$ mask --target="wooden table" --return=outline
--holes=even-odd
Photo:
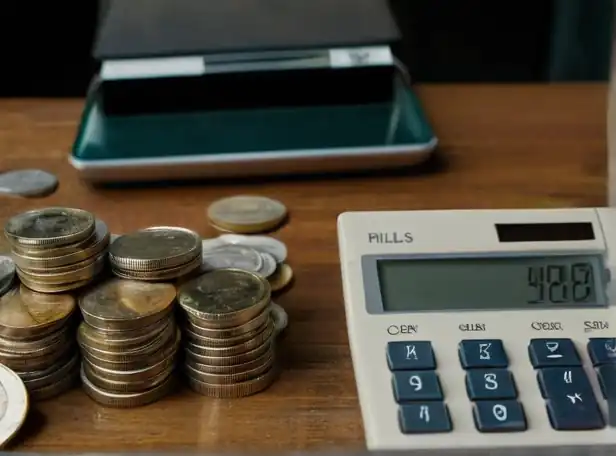
[[[35,407],[24,430],[16,440],[13,448],[23,450],[79,451],[156,449],[259,450],[265,451],[328,448],[354,449],[363,447],[363,433],[347,339],[337,253],[336,216],[345,210],[591,206],[605,204],[606,142],[605,138],[606,90],[605,85],[499,86],[427,86],[418,89],[441,142],[440,159],[415,174],[285,181],[156,189],[94,190],[80,182],[66,160],[82,105],[81,101],[0,100],[0,168],[42,168],[58,174],[62,183],[57,193],[43,200],[2,199],[0,214],[4,219],[15,213],[37,207],[53,205],[80,207],[94,212],[109,224],[114,234],[152,225],[181,225],[199,231],[205,236],[214,234],[206,224],[205,209],[215,198],[241,193],[257,193],[281,199],[293,213],[290,223],[275,234],[290,247],[290,261],[296,273],[296,285],[278,301],[290,314],[290,326],[281,351],[285,370],[278,382],[266,392],[247,399],[218,401],[204,398],[183,389],[170,398],[142,409],[122,410],[105,409],[91,402],[79,389]]]

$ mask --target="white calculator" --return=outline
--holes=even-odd
[[[616,208],[544,210],[464,210],[343,213],[337,222],[346,315],[351,351],[368,448],[372,450],[402,449],[494,448],[603,445],[616,444],[616,432],[608,411],[608,401],[616,401],[616,289],[610,279],[616,270]]]

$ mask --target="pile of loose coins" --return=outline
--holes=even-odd
[[[120,278],[148,281],[167,281],[183,277],[201,268],[202,260],[202,241],[198,234],[190,230],[177,227],[153,227],[117,237],[111,245],[109,257],[113,273]]]
[[[78,289],[90,283],[96,275],[102,272],[105,266],[109,241],[109,231],[103,222],[95,219],[94,215],[84,210],[64,208],[48,208],[23,213],[9,219],[5,226],[5,236],[11,244],[13,258],[20,281],[30,289],[45,293],[57,293]]]
[[[116,407],[135,407],[156,401],[166,395],[173,386],[173,374],[180,337],[174,318],[173,305],[176,299],[176,288],[170,283],[152,283],[113,278],[100,284],[83,294],[78,303],[84,320],[78,328],[78,340],[83,356],[81,377],[84,390],[92,399],[101,404]]]
[[[13,370],[22,380],[29,392],[31,399],[42,400],[57,396],[71,388],[78,378],[79,368],[79,361],[74,334],[75,325],[72,316],[76,308],[75,298],[68,294],[44,294],[33,291],[22,285],[16,285],[0,297],[0,363]]]
[[[79,209],[53,207],[17,214],[5,224],[5,234],[11,257],[0,255],[0,367],[14,374],[33,399],[46,399],[66,391],[81,378],[85,392],[99,404],[116,407],[132,407],[147,404],[165,396],[174,386],[174,370],[182,353],[182,370],[193,390],[212,397],[243,397],[266,389],[275,379],[277,372],[275,339],[287,327],[287,315],[283,308],[272,302],[271,294],[288,288],[294,273],[287,263],[287,247],[274,237],[252,235],[275,228],[287,219],[287,209],[280,202],[263,197],[239,196],[217,201],[208,210],[210,220],[218,230],[227,231],[214,239],[203,239],[196,232],[180,227],[151,227],[124,235],[111,235],[105,223],[89,212]],[[180,303],[178,316],[174,310],[176,301]],[[83,321],[78,321],[77,302]]]
[[[194,391],[207,396],[223,398],[248,396],[263,390],[272,384],[277,374],[275,344],[276,326],[271,311],[271,290],[268,281],[255,273],[237,269],[221,269],[201,276],[183,284],[178,291],[178,303],[186,313],[183,327],[185,359],[184,370],[190,386]]]

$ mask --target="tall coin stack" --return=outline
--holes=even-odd
[[[79,374],[79,355],[76,348],[74,333],[74,321],[71,317],[76,307],[75,299],[67,294],[44,294],[32,291],[22,285],[16,285],[0,298],[0,362],[17,373],[26,386],[32,399],[41,400],[52,398],[70,389],[77,381]]]
[[[173,285],[164,283],[151,283],[113,278],[94,287],[80,298],[79,305],[84,320],[78,328],[78,340],[83,356],[81,377],[84,390],[95,402],[112,407],[134,407],[148,404],[165,396],[173,387],[173,373],[181,335],[175,323],[173,309],[176,298],[176,290]]]
[[[184,370],[190,386],[194,391],[207,396],[222,398],[241,397],[257,393],[272,385],[278,372],[275,355],[275,325],[270,313],[271,291],[267,280],[255,273],[237,269],[220,269],[200,276],[181,285],[178,291],[178,303],[186,313],[183,330],[185,358]]]
[[[33,290],[45,293],[58,293],[76,289],[87,285],[104,269],[106,262],[106,253],[109,242],[109,233],[105,224],[86,211],[78,209],[64,208],[46,208],[23,213],[9,219],[5,226],[5,236],[11,245],[13,258],[17,268],[17,274],[24,285]]]
[[[111,245],[109,255],[113,273],[120,278],[148,281],[166,281],[176,279],[187,275],[199,269],[202,263],[202,244],[200,236],[196,233],[188,229],[176,227],[153,227],[118,237]]]

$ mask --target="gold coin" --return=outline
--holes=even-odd
[[[176,352],[179,347],[181,340],[181,332],[176,329],[176,334],[174,339],[167,341],[165,345],[161,346],[160,349],[145,357],[137,357],[127,362],[115,360],[109,360],[96,354],[86,349],[82,350],[82,356],[91,363],[99,367],[115,371],[128,372],[147,368],[162,361]]]
[[[274,344],[267,344],[267,350],[257,356],[242,363],[231,365],[213,365],[200,363],[193,358],[187,357],[184,363],[196,371],[208,374],[220,374],[218,375],[239,373],[249,371],[265,364],[268,359],[275,356]]]
[[[212,326],[220,328],[235,326],[248,322],[261,312],[269,303],[271,291],[268,282],[256,273],[235,269],[220,269],[202,275],[180,286],[177,296],[179,304],[185,311],[201,320],[201,326]]]
[[[153,227],[118,237],[111,245],[109,254],[112,265],[117,269],[144,272],[181,266],[200,256],[202,248],[201,237],[193,231],[184,228],[172,227]]]
[[[87,323],[94,322],[93,327],[102,328],[129,329],[150,324],[159,319],[160,315],[171,308],[175,300],[176,292],[174,285],[163,283],[148,283],[114,278],[104,282],[87,291],[79,300],[79,307]]]
[[[36,340],[22,340],[0,339],[0,352],[9,355],[7,356],[15,355],[15,357],[32,357],[43,356],[54,352],[60,348],[66,345],[74,340],[74,336],[72,331],[67,331],[71,328],[67,326],[60,330]]]
[[[17,267],[17,272],[18,276],[27,278],[30,282],[34,282],[38,284],[59,285],[91,279],[96,274],[102,270],[105,264],[106,259],[106,255],[101,255],[91,263],[79,268],[75,267],[74,269],[68,271],[56,273],[50,272],[40,272],[24,271]]]
[[[271,356],[263,360],[261,364],[252,366],[249,369],[243,368],[237,371],[223,374],[206,372],[196,369],[189,363],[185,364],[185,369],[186,375],[201,382],[208,384],[223,385],[234,384],[244,382],[260,376],[273,367],[275,360],[275,356]]]
[[[0,352],[0,364],[3,364],[16,371],[36,371],[45,370],[55,364],[66,356],[70,352],[72,353],[75,349],[74,344],[70,343],[59,347],[56,351],[38,356],[24,357],[15,356],[15,354]]]
[[[211,328],[201,326],[201,320],[188,313],[185,324],[192,332],[205,338],[218,339],[231,339],[236,337],[240,337],[245,334],[253,331],[263,326],[268,320],[270,316],[269,306],[266,306],[264,310],[252,319],[241,325],[225,328]]]
[[[97,359],[101,359],[112,362],[127,363],[149,356],[156,352],[174,338],[176,330],[175,325],[166,327],[159,336],[152,339],[143,345],[127,349],[113,351],[88,345],[84,342],[83,337],[81,332],[78,333],[77,341],[81,348],[90,354],[94,355]]]
[[[126,382],[122,381],[110,380],[96,374],[95,370],[89,367],[92,365],[86,362],[82,366],[84,373],[93,385],[109,392],[124,393],[138,393],[155,387],[164,382],[174,371],[174,366],[171,366],[154,376],[136,381]]]
[[[30,381],[34,381],[41,378],[49,376],[53,374],[58,370],[58,366],[62,366],[70,362],[71,359],[75,357],[80,358],[76,350],[71,350],[66,353],[48,366],[41,368],[37,370],[14,370],[24,382]]]
[[[57,324],[66,320],[72,313],[76,307],[74,298],[69,294],[53,295],[43,294],[32,291],[22,285],[12,289],[0,298],[0,336],[13,339],[27,339],[44,335]]]
[[[169,369],[174,366],[177,358],[176,353],[173,353],[164,359],[148,367],[144,368],[126,371],[118,371],[96,365],[86,358],[83,358],[84,365],[87,365],[87,369],[92,371],[97,377],[111,381],[125,383],[140,382],[153,377]]]
[[[293,271],[291,267],[287,264],[283,263],[284,264],[279,264],[274,274],[269,277],[268,278],[272,291],[274,292],[282,290],[290,284],[293,278]]]
[[[246,341],[232,346],[216,347],[206,345],[197,339],[194,334],[185,329],[184,333],[187,340],[186,346],[194,353],[206,356],[217,357],[228,357],[250,351],[260,346],[272,338],[274,331],[274,326],[272,321],[270,320],[262,331],[252,339]]]
[[[143,406],[161,399],[169,393],[170,393],[174,385],[174,376],[170,375],[164,382],[149,390],[137,393],[116,393],[107,391],[95,386],[86,375],[83,369],[81,371],[81,378],[84,391],[91,399],[98,403],[109,407],[124,408]]]
[[[59,383],[64,377],[69,375],[75,371],[78,367],[80,358],[78,354],[74,354],[68,361],[61,364],[59,366],[55,365],[52,368],[45,371],[38,371],[46,373],[37,377],[24,378],[18,373],[29,390],[34,390],[39,389]]]
[[[80,241],[66,245],[57,247],[43,246],[37,246],[14,244],[12,246],[12,253],[17,254],[23,257],[42,259],[48,258],[51,259],[80,252],[93,243],[97,234],[96,229],[97,223],[103,223],[96,220],[95,223],[95,229],[90,236]]]
[[[196,392],[203,395],[216,398],[240,398],[256,394],[268,388],[275,380],[279,373],[279,369],[275,366],[260,376],[246,381],[234,384],[211,384],[200,381],[192,377],[188,376],[188,382],[191,389]]]
[[[213,347],[223,347],[232,346],[244,343],[258,336],[265,328],[268,322],[267,318],[261,326],[239,335],[233,337],[223,338],[213,338],[203,335],[198,332],[200,328],[187,321],[185,327],[185,331],[188,341],[191,341],[197,344]]]
[[[79,378],[79,370],[77,366],[70,371],[70,372],[55,383],[38,388],[29,390],[29,395],[33,401],[43,401],[55,398],[69,391],[76,385]]]
[[[85,345],[95,347],[104,350],[122,350],[135,348],[144,344],[159,336],[168,325],[175,325],[173,317],[168,317],[145,327],[147,331],[140,329],[136,332],[130,331],[115,331],[111,332],[98,330],[83,321],[79,326],[78,333]]]
[[[247,363],[256,359],[272,348],[272,340],[270,340],[265,343],[249,351],[229,356],[217,356],[203,355],[193,351],[191,344],[185,344],[185,350],[186,360],[192,360],[193,362],[210,366],[228,367]]]
[[[85,240],[77,244],[62,247],[55,249],[48,249],[37,251],[33,256],[31,252],[14,249],[13,254],[14,261],[18,267],[29,272],[41,271],[44,272],[54,272],[58,273],[63,272],[81,267],[93,262],[96,257],[105,250],[109,243],[110,236],[109,231],[105,223],[97,218],[95,225],[95,230],[91,236]]]
[[[86,211],[78,209],[53,207],[37,210],[29,211],[15,216],[8,220],[5,226],[5,234],[8,240],[14,244],[25,246],[50,247],[55,247],[78,242],[87,238],[93,233],[95,226],[95,219],[93,215]]]
[[[112,272],[117,276],[121,278],[128,279],[146,281],[168,281],[181,278],[193,272],[202,266],[201,255],[187,264],[162,270],[156,270],[144,272],[142,271],[132,271],[125,269],[120,269],[116,267],[112,267]]]
[[[226,230],[239,233],[257,233],[272,230],[281,224],[287,216],[287,209],[281,202],[267,197],[246,195],[248,196],[235,196],[218,200],[209,206],[207,213],[210,222],[216,227]]]
[[[67,293],[65,292],[76,290],[85,286],[91,283],[93,279],[82,280],[75,282],[71,282],[60,284],[49,284],[32,281],[18,271],[18,275],[21,282],[28,288],[38,293],[44,294]]]

